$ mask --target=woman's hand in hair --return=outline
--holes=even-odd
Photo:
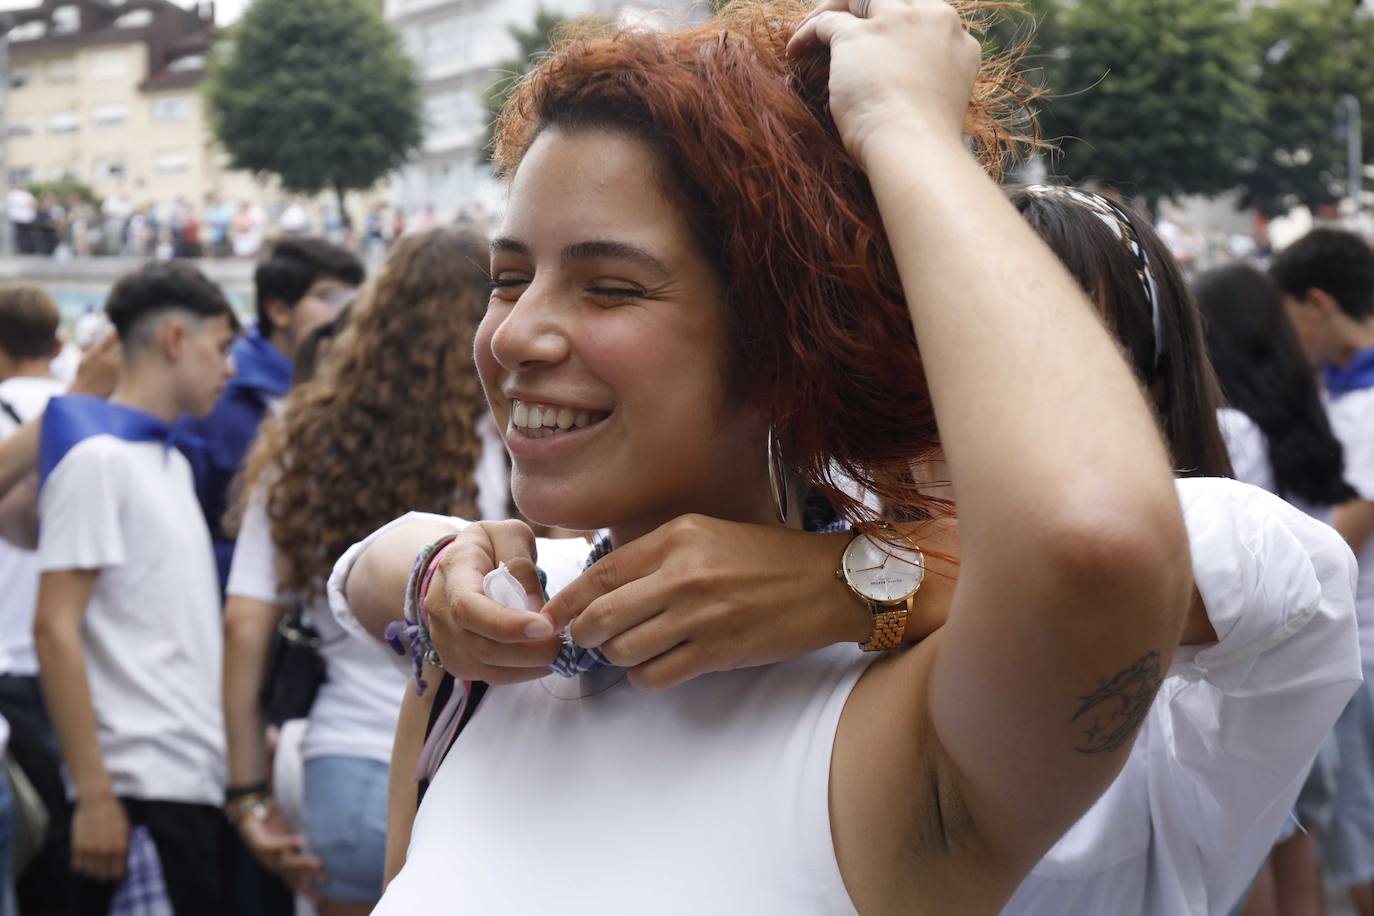
[[[981,46],[967,31],[958,12],[944,0],[823,0],[798,28],[788,48],[794,56],[825,47],[830,50],[829,101],[831,113],[849,152],[865,164],[871,144],[880,130],[893,129],[907,139],[915,132],[960,143],[971,93],[981,62]]]
[[[863,641],[871,634],[871,612],[835,574],[852,533],[813,534],[772,526],[759,526],[693,515],[683,516],[614,551],[553,597],[544,610],[558,630],[572,622],[572,636],[579,645],[600,648],[612,662],[630,668],[630,682],[645,690],[664,690],[706,673],[770,664],[790,659],[834,643]],[[930,575],[918,601],[918,612],[908,628],[908,638],[919,639],[944,622],[953,576]],[[949,539],[934,549],[956,549],[952,522],[939,524]]]
[[[430,584],[426,599],[431,638],[448,672],[457,678],[503,684],[532,680],[548,674],[548,666],[556,656],[561,642],[547,618],[537,613],[506,608],[484,596],[482,578],[503,562],[533,598],[532,605],[537,607],[543,600],[535,564],[536,558],[535,537],[527,525],[518,521],[489,521],[469,524],[444,554]]]
[[[119,338],[112,333],[108,338],[93,346],[82,354],[75,379],[72,384],[70,393],[105,398],[111,394],[115,386],[122,363],[122,348]]]

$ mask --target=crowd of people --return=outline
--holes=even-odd
[[[272,240],[320,235],[338,245],[361,251],[370,263],[380,259],[401,237],[437,227],[445,222],[431,205],[409,214],[401,208],[376,204],[367,209],[360,226],[349,225],[336,206],[290,197],[269,208],[255,202],[227,200],[211,193],[200,207],[183,198],[136,205],[117,192],[97,201],[73,190],[61,196],[50,190],[15,187],[9,191],[6,202],[16,253],[69,259],[102,256],[145,258],[224,258],[255,259]],[[456,225],[484,228],[488,217],[481,205],[459,208],[450,221]]]
[[[329,238],[283,233],[257,257],[255,313],[245,329],[218,287],[188,261],[154,259],[116,281],[72,383],[54,377],[61,316],[47,292],[31,283],[0,286],[0,743],[0,914],[800,914],[891,913],[1128,916],[1322,914],[1327,883],[1345,888],[1359,916],[1374,916],[1374,480],[1374,249],[1354,232],[1318,228],[1259,265],[1235,264],[1189,277],[1145,216],[1110,195],[1067,185],[998,186],[998,169],[1019,126],[1017,84],[969,38],[963,5],[936,0],[742,0],[686,30],[568,37],[519,85],[501,122],[495,153],[510,199],[493,233],[439,225],[399,237],[373,278],[353,251]]]

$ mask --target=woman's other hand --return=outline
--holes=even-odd
[[[518,521],[491,521],[469,524],[445,552],[430,584],[425,603],[431,638],[443,661],[445,670],[458,679],[504,684],[533,680],[548,674],[548,666],[557,655],[561,642],[548,618],[534,612],[505,608],[485,596],[481,580],[503,562],[533,598],[532,605],[538,607],[543,599],[535,564],[537,558],[534,535],[526,524]]]
[[[835,643],[864,641],[871,633],[871,612],[835,574],[852,533],[816,534],[692,515],[681,517],[608,555],[554,597],[544,609],[558,630],[572,621],[572,636],[579,645],[600,648],[612,662],[630,668],[630,680],[640,689],[663,690],[709,672],[764,665],[787,660]],[[943,623],[953,579],[941,565],[918,596],[916,613],[909,622],[908,639],[919,639]],[[916,541],[929,549],[958,551],[953,520],[924,526]]]
[[[276,874],[297,893],[312,894],[313,886],[324,881],[323,865],[319,858],[304,851],[305,841],[302,836],[292,833],[281,810],[273,806],[264,817],[248,816],[241,817],[236,825],[239,834],[255,858],[263,867]]]
[[[982,58],[979,43],[967,32],[957,11],[944,0],[825,0],[799,26],[788,47],[794,56],[823,46],[830,48],[830,110],[847,148],[861,163],[866,163],[873,136],[883,129],[895,128],[906,138],[913,131],[960,141],[969,100]]]

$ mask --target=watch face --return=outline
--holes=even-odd
[[[846,580],[853,589],[868,600],[885,604],[903,601],[919,589],[924,575],[923,557],[918,550],[894,545],[865,536],[858,536],[850,544],[843,555],[843,569]]]

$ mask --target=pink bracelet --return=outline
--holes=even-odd
[[[425,629],[429,629],[430,622],[425,602],[427,597],[430,583],[439,566],[442,559],[454,542],[450,541],[433,555],[423,575],[418,595],[417,610],[420,619]]]

